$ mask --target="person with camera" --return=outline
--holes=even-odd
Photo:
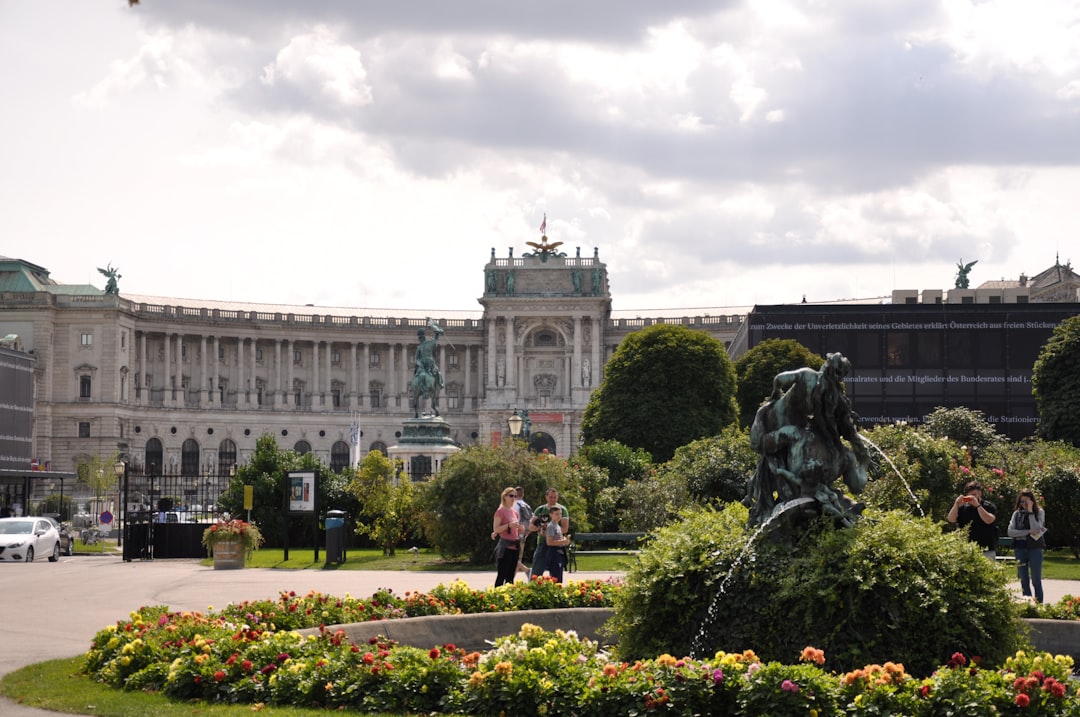
[[[1018,569],[1018,577],[1020,581],[1023,595],[1030,598],[1032,594],[1032,582],[1034,585],[1034,598],[1037,603],[1043,603],[1042,569],[1045,545],[1045,512],[1039,506],[1032,490],[1022,490],[1018,497],[1015,509],[1006,532],[1012,538]]]
[[[981,484],[976,481],[971,481],[964,486],[963,494],[958,496],[946,517],[949,523],[955,523],[960,529],[967,528],[970,539],[979,545],[986,557],[992,560],[996,559],[996,551],[998,539],[998,533],[994,523],[996,519],[997,508],[992,502],[982,498],[983,490]]]

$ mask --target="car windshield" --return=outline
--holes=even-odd
[[[12,521],[8,522],[0,522],[0,534],[29,534],[33,532],[33,521]]]

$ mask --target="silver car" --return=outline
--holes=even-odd
[[[59,534],[56,528],[48,518],[40,517],[0,518],[0,562],[33,562],[37,556],[46,555],[51,563],[59,560],[61,550]]]

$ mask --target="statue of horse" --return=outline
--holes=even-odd
[[[431,409],[435,416],[440,416],[438,406],[439,384],[435,376],[423,371],[417,371],[410,381],[409,387],[410,401],[414,409],[414,417],[419,419],[421,400],[426,397],[430,400]]]

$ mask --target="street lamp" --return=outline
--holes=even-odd
[[[524,420],[518,411],[516,410],[507,420],[507,422],[511,436],[516,439],[521,437]]]
[[[113,467],[114,473],[121,482],[121,504],[118,517],[119,529],[117,541],[119,546],[123,548],[122,554],[124,561],[130,562],[129,551],[127,544],[123,540],[124,531],[127,523],[126,518],[128,503],[128,462],[122,460],[116,462]]]

